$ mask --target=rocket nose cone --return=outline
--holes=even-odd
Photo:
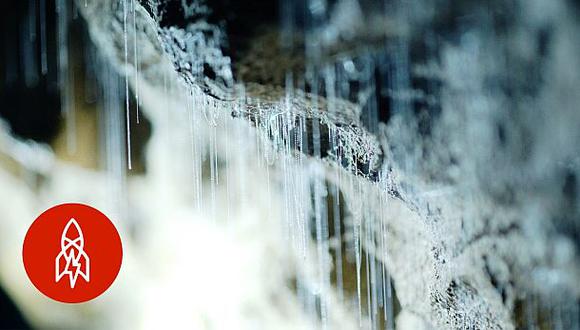
[[[82,236],[82,233],[80,228],[78,224],[75,219],[71,219],[67,225],[64,232],[64,236],[69,239],[73,240],[77,238]]]

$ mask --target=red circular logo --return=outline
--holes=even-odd
[[[47,296],[58,301],[68,303],[79,303],[88,301],[97,297],[107,290],[116,278],[122,264],[122,245],[120,237],[112,222],[101,212],[92,207],[81,204],[70,203],[56,206],[49,209],[43,213],[33,222],[26,235],[23,247],[23,261],[26,272],[31,281],[37,289]]]

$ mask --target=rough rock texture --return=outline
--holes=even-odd
[[[563,328],[578,327],[577,305],[580,279],[580,156],[580,91],[578,2],[541,0],[509,2],[493,1],[485,6],[476,1],[421,1],[385,4],[386,10],[370,1],[338,1],[318,14],[301,14],[300,10],[286,8],[295,29],[267,27],[240,35],[227,32],[228,15],[212,9],[212,4],[201,1],[142,1],[137,5],[137,32],[124,35],[123,1],[94,0],[79,8],[89,25],[92,39],[119,71],[133,78],[139,67],[138,79],[163,92],[162,76],[180,80],[185,94],[202,92],[212,102],[253,123],[280,150],[288,147],[340,167],[356,178],[354,184],[339,183],[355,225],[366,229],[360,237],[364,248],[386,265],[393,277],[401,307],[399,327],[509,329],[521,324],[521,307],[531,297],[539,297],[542,307],[532,313],[537,322],[541,314],[559,313]],[[279,33],[284,49],[269,51],[262,45],[269,35]],[[348,80],[350,94],[332,95],[328,84]],[[125,52],[124,43],[133,44],[135,36],[139,49],[138,61]],[[337,74],[368,77],[332,80],[325,72],[330,68]],[[336,141],[324,141],[325,132],[335,133]],[[148,116],[155,118],[157,109],[148,109]],[[284,72],[273,70],[279,62]],[[244,43],[246,48],[229,49]],[[383,29],[372,22],[383,22]]]

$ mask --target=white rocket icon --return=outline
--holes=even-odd
[[[66,275],[68,275],[70,287],[74,288],[79,275],[88,283],[90,280],[90,260],[84,249],[84,239],[82,231],[79,225],[75,219],[71,218],[63,230],[61,237],[61,250],[55,260],[55,281],[57,282]]]

